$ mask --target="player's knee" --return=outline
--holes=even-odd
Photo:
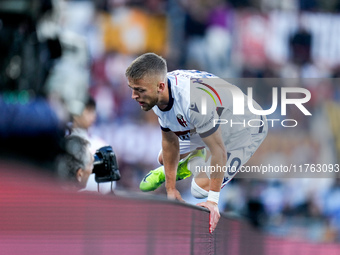
[[[196,184],[195,179],[192,179],[191,188],[191,194],[196,198],[206,198],[208,195],[208,191],[205,190]]]

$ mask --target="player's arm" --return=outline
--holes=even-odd
[[[223,169],[226,165],[227,159],[227,155],[224,143],[221,135],[220,128],[218,128],[214,133],[206,137],[202,138],[202,139],[209,149],[211,153],[211,166],[213,166],[215,170],[215,171],[211,172],[210,175],[210,190],[216,192],[220,192],[222,181],[223,183],[224,174]]]
[[[179,144],[178,137],[173,132],[169,131],[162,131],[162,146],[163,162],[165,174],[165,184],[167,195],[169,199],[176,199],[180,201],[183,201],[180,194],[176,188],[176,176],[179,159],[180,158],[179,151]]]
[[[210,184],[209,193],[207,201],[197,205],[208,208],[210,212],[210,223],[209,230],[211,234],[216,227],[220,217],[220,215],[218,207],[218,203],[219,195],[224,176],[223,167],[226,166],[227,158],[226,150],[221,136],[220,127],[215,132],[203,138],[202,139],[209,149],[211,153],[211,168],[216,170],[210,172]]]

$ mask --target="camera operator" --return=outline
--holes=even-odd
[[[58,176],[71,184],[67,187],[78,189],[76,190],[81,190],[85,188],[89,177],[93,170],[94,164],[94,157],[90,150],[89,142],[83,138],[79,136],[73,135],[65,137],[64,144],[65,154],[61,155],[58,160],[57,167]]]
[[[113,194],[113,182],[118,181],[121,177],[116,156],[111,146],[105,146],[98,149],[93,156],[90,149],[90,145],[89,141],[78,135],[69,135],[64,138],[64,146],[63,146],[65,153],[60,155],[57,160],[57,165],[56,167],[59,178],[69,183],[68,187],[84,191],[94,191],[96,190],[86,188],[89,180],[91,175],[99,187],[99,183],[107,183],[111,182],[111,191]]]
[[[96,108],[96,101],[90,95],[86,101],[85,100],[85,105],[84,109],[81,114],[74,114],[72,117],[72,122],[69,126],[70,130],[69,129],[70,134],[75,135],[82,137],[87,140],[90,144],[90,149],[93,155],[99,148],[107,145],[107,143],[99,137],[93,134],[90,130],[95,122],[97,117]],[[111,192],[116,186],[116,182],[106,182],[98,184],[95,180],[95,175],[93,172],[90,176],[85,189],[89,191],[97,191],[103,194],[107,194]]]

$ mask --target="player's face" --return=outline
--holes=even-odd
[[[129,79],[129,86],[132,90],[132,99],[136,100],[139,104],[142,110],[147,111],[148,111],[154,107],[159,102],[158,83],[158,79],[155,77],[145,77],[136,81]]]

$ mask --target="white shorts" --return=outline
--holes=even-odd
[[[190,147],[190,141],[184,140],[186,141],[183,141],[179,139],[179,143],[180,155],[186,154],[192,151],[192,149]],[[160,151],[157,158],[158,163],[161,164],[159,161],[159,158],[162,152],[162,150],[160,150]]]
[[[183,140],[179,139],[179,143],[180,155],[181,155],[191,152],[191,149],[192,151],[190,144],[191,146],[190,140]]]
[[[192,148],[192,143],[191,145],[190,140],[183,140],[179,139],[179,145],[180,155],[183,155],[191,152],[195,150],[196,149],[200,149],[205,147],[197,148]],[[159,157],[162,152],[162,151],[161,149],[158,155],[158,158],[156,159],[159,159]],[[158,162],[159,164],[161,163],[159,162]]]
[[[227,161],[226,166],[221,169],[224,173],[224,179],[221,188],[223,188],[236,174],[239,170],[241,166],[242,166],[248,161],[258,148],[264,140],[267,135],[268,130],[268,126],[264,116],[265,124],[262,128],[247,129],[250,133],[251,141],[250,145],[233,150],[227,150]],[[210,164],[210,159],[205,164],[201,161],[197,160],[196,164],[201,164],[201,167],[196,167],[194,161],[190,169],[193,173],[195,178],[199,172],[205,172],[210,179],[210,173],[216,169],[211,169]],[[227,148],[228,146],[226,143],[225,145]]]
[[[258,148],[263,141],[267,135],[267,129],[263,129],[262,133],[254,134],[252,134],[252,142],[249,146],[235,150],[229,151],[227,153],[227,161],[224,176],[224,180],[223,180],[221,188],[223,188],[236,174],[239,171],[240,167],[244,165],[252,156]]]
[[[236,174],[240,168],[242,166],[248,161],[258,148],[263,141],[267,135],[268,129],[268,125],[265,117],[261,117],[264,121],[264,126],[260,128],[259,127],[246,129],[250,132],[251,141],[249,145],[233,150],[227,150],[227,161],[226,166],[222,169],[224,172],[224,179],[221,188],[225,186]],[[192,163],[190,167],[189,167],[195,178],[200,171],[199,168],[196,168],[195,165],[204,165],[203,170],[210,178],[210,159],[205,163],[199,160],[199,161],[195,160]],[[197,148],[188,140],[179,140],[180,155],[186,154],[196,149],[205,148],[201,147]],[[225,142],[226,149],[229,145]],[[162,151],[159,152],[162,153]]]

